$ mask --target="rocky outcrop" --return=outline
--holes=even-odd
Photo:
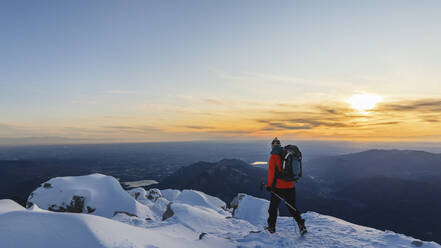
[[[174,214],[174,212],[171,208],[171,203],[172,205],[171,201],[167,206],[167,208],[165,212],[163,213],[162,217],[162,221],[163,221],[173,216]]]
[[[54,204],[51,205],[48,209],[48,210],[56,212],[66,212],[79,213],[83,213],[84,211],[84,206],[85,198],[82,196],[74,195],[72,198],[71,203],[66,206],[61,205],[61,206]],[[88,206],[88,208],[92,209],[92,208]]]
[[[146,198],[154,202],[159,198],[163,196],[162,195],[159,189],[153,188],[154,189],[150,189],[146,194]]]
[[[45,188],[52,188],[52,185],[49,183],[44,183],[43,186]]]

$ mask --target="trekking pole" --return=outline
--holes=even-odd
[[[280,199],[289,207],[293,210],[298,212],[298,210],[293,206],[287,202],[281,197],[276,193],[272,191],[269,191],[278,197]]]
[[[293,210],[297,212],[299,212],[296,208],[287,202],[286,201],[286,200],[281,197],[281,196],[274,192],[275,191],[270,190],[271,194],[272,193],[282,201],[289,207]],[[266,184],[263,182],[261,182],[261,184],[260,189],[263,190],[263,188]]]

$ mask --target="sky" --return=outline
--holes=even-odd
[[[16,140],[59,140],[89,142],[232,140],[268,139],[277,136],[284,138],[308,140],[405,141],[441,142],[441,1],[220,1],[23,1],[2,0],[0,6],[0,138],[12,143]]]

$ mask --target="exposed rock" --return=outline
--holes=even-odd
[[[173,210],[171,208],[171,203],[172,205],[171,201],[167,206],[167,208],[165,212],[163,213],[162,217],[162,221],[163,221],[173,216],[174,214]]]
[[[420,247],[424,244],[422,242],[418,240],[415,240],[410,243],[413,245],[419,247]]]
[[[208,234],[204,232],[199,235],[199,240],[200,240],[206,235]]]
[[[44,183],[43,187],[46,188],[52,188],[52,185],[49,183]]]
[[[139,217],[137,215],[130,213],[129,213],[125,211],[115,211],[114,215],[113,216],[117,215],[118,214],[123,214],[127,215],[131,217]]]
[[[93,208],[89,206],[87,206],[87,212],[89,213],[93,213],[96,209],[97,208]]]
[[[81,196],[74,195],[70,203],[70,204],[65,207],[64,206],[60,206],[53,204],[48,208],[48,210],[56,212],[64,212],[81,213],[83,212],[84,204],[85,199],[83,198],[85,197]]]
[[[85,199],[83,196],[80,196],[74,195],[72,199],[71,203],[68,207],[67,205],[67,211],[70,212],[75,212],[79,213],[83,212],[84,203]]]
[[[153,188],[148,191],[146,195],[147,199],[148,199],[154,202],[159,198],[163,196],[162,195],[159,189]]]
[[[134,196],[136,200],[137,200],[140,195],[140,192],[135,192]]]

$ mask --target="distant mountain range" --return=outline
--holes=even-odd
[[[402,150],[369,150],[363,152],[337,156],[334,156],[310,160],[305,167],[305,173],[321,179],[327,182],[336,183],[348,182],[360,179],[378,176],[435,182],[441,181],[441,154],[436,154],[422,151]]]

